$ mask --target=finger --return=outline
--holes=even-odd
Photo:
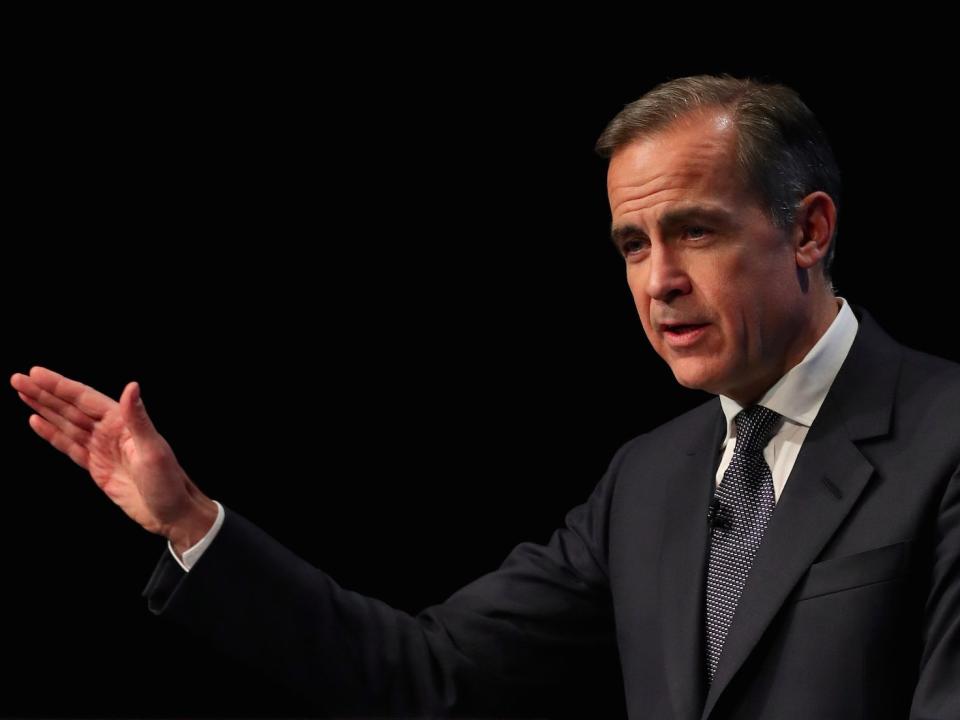
[[[89,432],[93,430],[95,424],[95,420],[69,403],[44,390],[29,377],[21,374],[15,374],[11,379],[11,385],[16,388],[21,398],[26,402],[25,396],[42,406],[48,408],[69,421],[74,425]],[[35,405],[28,403],[35,410],[40,411]],[[50,416],[44,415],[48,420]]]
[[[59,450],[84,469],[88,469],[89,453],[85,448],[72,440],[63,432],[39,415],[31,415],[28,421],[32,429],[42,438]]]
[[[79,426],[87,428],[92,428],[96,421],[102,418],[102,413],[89,407],[90,402],[81,400],[81,406],[77,406],[74,401],[58,393],[58,386],[56,381],[44,374],[53,372],[34,367],[31,371],[33,375],[15,374],[11,377],[11,385],[39,402],[53,409]],[[101,396],[104,398],[115,407],[115,403],[105,396]],[[109,405],[105,405],[100,409],[105,411],[109,409]],[[60,385],[60,392],[68,387]],[[91,389],[87,388],[90,393],[97,393]],[[77,385],[74,381],[68,381]]]
[[[75,442],[85,447],[89,445],[91,433],[76,425],[67,418],[64,417],[50,408],[39,403],[23,393],[18,393],[21,399],[37,413]]]
[[[95,420],[101,419],[105,413],[115,406],[114,400],[88,386],[66,377],[46,368],[35,366],[30,369],[29,378],[44,390],[73,405],[87,415]]]
[[[125,387],[120,399],[121,414],[135,441],[139,446],[141,442],[154,440],[158,434],[152,422],[148,415],[140,395],[140,390],[138,382],[130,382]]]

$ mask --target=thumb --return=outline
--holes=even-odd
[[[125,388],[120,399],[121,412],[124,420],[131,432],[135,441],[153,439],[157,433],[153,424],[147,413],[141,397],[139,383],[130,381]]]

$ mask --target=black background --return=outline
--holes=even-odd
[[[385,43],[360,28],[345,42],[337,23],[295,18],[161,22],[155,18],[87,18],[81,34],[62,16],[6,27],[23,41],[8,51],[5,283],[6,376],[42,364],[117,397],[128,380],[140,381],[146,407],[189,474],[206,493],[246,516],[343,585],[414,614],[498,565],[519,541],[546,542],[569,509],[586,498],[620,444],[708,398],[681,388],[647,343],[625,282],[623,262],[609,242],[604,163],[591,148],[607,121],[623,106],[668,77],[704,72],[747,74],[793,85],[822,121],[844,171],[845,191],[834,276],[839,295],[866,307],[896,339],[925,351],[960,361],[955,319],[955,130],[940,106],[946,70],[872,50],[869,60],[844,65],[788,52],[654,52],[643,42],[623,56],[591,51],[574,35],[536,52],[508,33],[470,45],[454,31],[428,42],[399,35]],[[26,424],[29,413],[10,388],[2,409],[5,465],[3,614],[6,669],[0,714],[44,716],[274,716],[304,712],[297,702],[150,613],[140,593],[166,543],[142,531],[101,495],[86,473],[37,438]]]

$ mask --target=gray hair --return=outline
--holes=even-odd
[[[773,224],[784,231],[792,225],[799,202],[812,191],[823,190],[833,199],[839,216],[841,184],[840,171],[825,133],[816,118],[794,90],[784,85],[763,82],[749,78],[741,79],[725,74],[720,76],[703,75],[676,79],[660,84],[621,110],[605,128],[595,145],[596,154],[608,159],[620,148],[648,134],[652,134],[701,109],[717,108],[729,111],[737,131],[735,152],[737,165],[748,186],[763,203]],[[836,228],[822,266],[824,275],[829,280],[836,239]]]

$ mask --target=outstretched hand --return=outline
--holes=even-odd
[[[212,525],[217,515],[216,505],[197,488],[180,466],[171,447],[155,428],[143,404],[138,383],[132,381],[126,385],[118,402],[92,388],[42,367],[33,367],[27,375],[16,373],[9,379],[20,398],[36,412],[29,417],[29,425],[37,434],[89,472],[96,485],[132,519],[150,532],[168,537],[179,554],[199,540]]]

